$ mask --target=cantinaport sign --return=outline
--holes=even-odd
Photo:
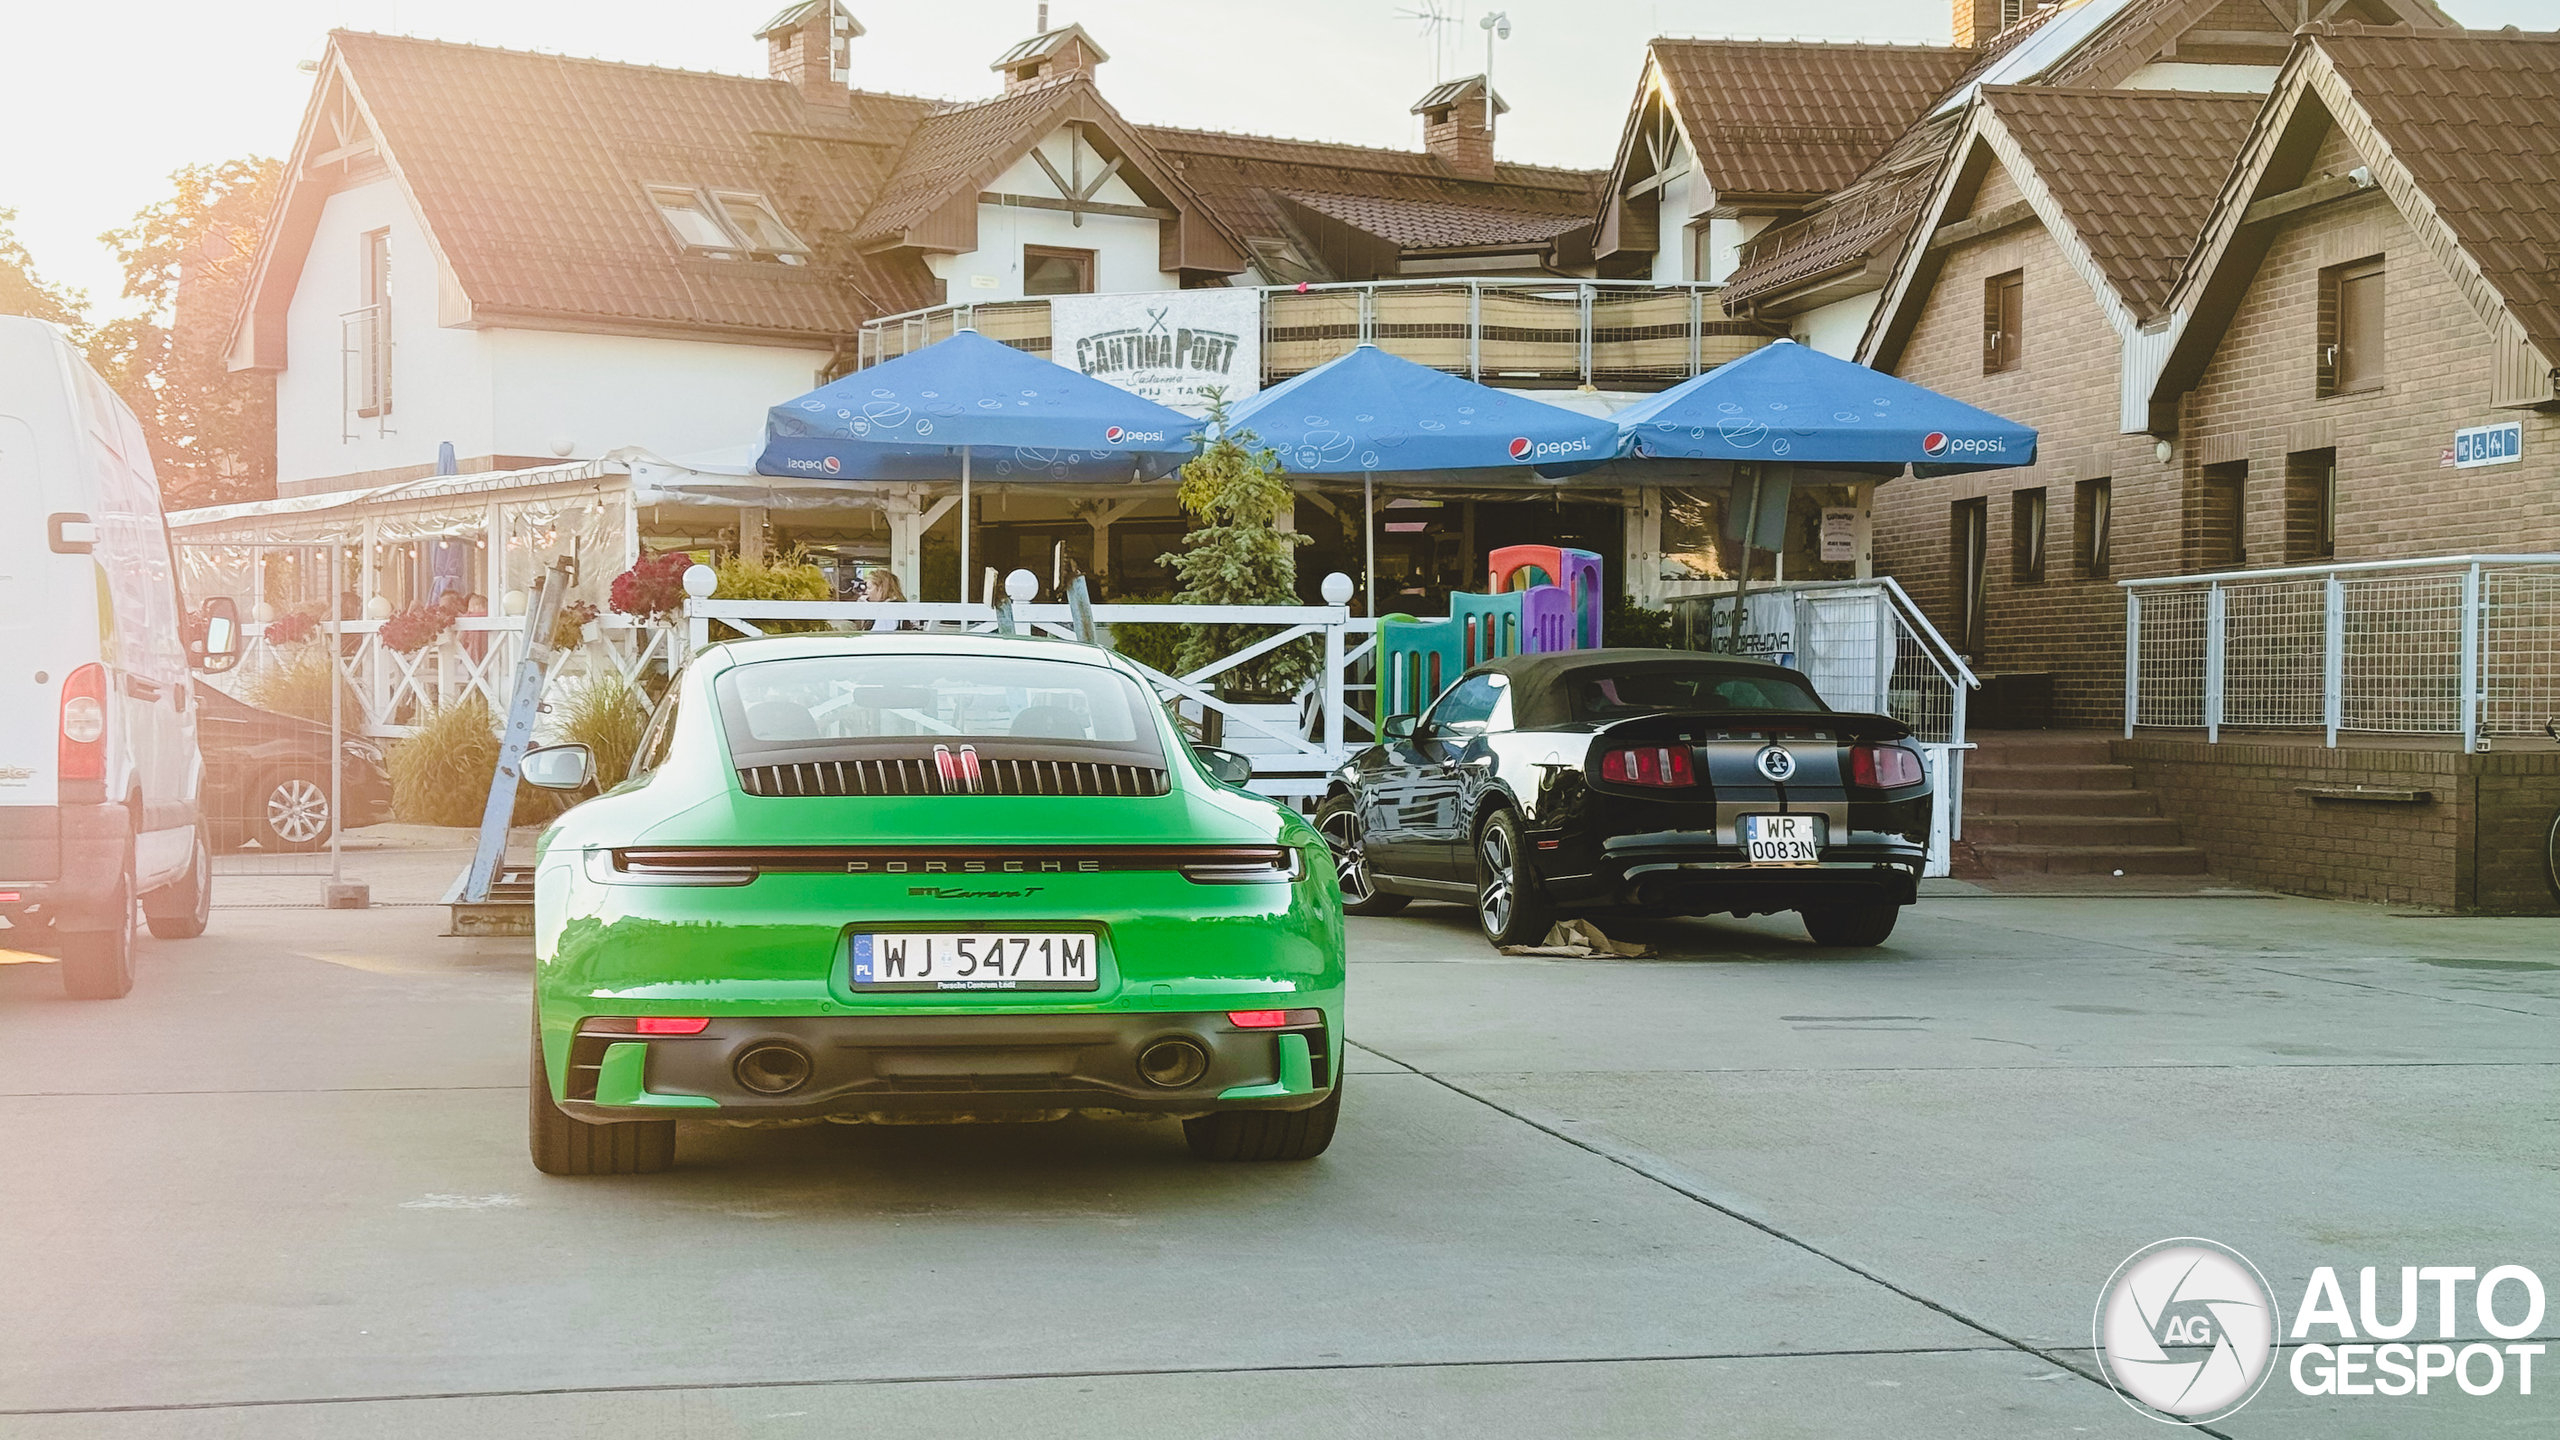
[[[1051,357],[1090,377],[1112,383],[1158,403],[1195,415],[1206,414],[1205,388],[1218,387],[1232,402],[1259,390],[1259,293],[1242,289],[1211,289],[1128,294],[1051,297]]]

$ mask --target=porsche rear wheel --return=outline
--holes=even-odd
[[[1479,829],[1476,842],[1477,886],[1475,908],[1484,935],[1496,947],[1542,944],[1553,922],[1553,908],[1539,882],[1516,815],[1507,809],[1495,812]]]
[[[1296,1111],[1226,1111],[1184,1120],[1185,1141],[1197,1158],[1225,1161],[1301,1161],[1317,1157],[1328,1148],[1338,1125],[1342,1094],[1341,1078],[1337,1075],[1332,1094],[1316,1106]]]
[[[1325,800],[1316,811],[1315,822],[1327,845],[1335,866],[1346,913],[1359,916],[1380,916],[1398,913],[1408,906],[1409,897],[1378,891],[1368,865],[1356,802],[1351,797],[1336,795]]]
[[[528,1146],[535,1167],[545,1175],[580,1176],[660,1173],[672,1167],[675,1147],[675,1123],[670,1119],[592,1124],[564,1113],[551,1097],[538,1030],[532,1048],[529,1094]]]
[[[1894,931],[1901,906],[1891,899],[1841,899],[1798,912],[1808,934],[1817,945],[1842,948],[1870,947],[1882,944]]]

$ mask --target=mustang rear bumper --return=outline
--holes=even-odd
[[[1009,1013],[715,1018],[699,1035],[676,1036],[578,1031],[569,1048],[561,1109],[590,1121],[666,1118],[778,1120],[846,1117],[889,1122],[961,1117],[1044,1118],[1080,1109],[1191,1116],[1226,1109],[1299,1109],[1321,1102],[1332,1088],[1338,1058],[1331,1018],[1280,1029],[1240,1029],[1219,1011],[1150,1013]],[[740,1079],[749,1053],[777,1045],[807,1058],[807,1078],[784,1094],[759,1093]],[[1168,1087],[1141,1073],[1140,1056],[1166,1042],[1195,1047],[1202,1067],[1196,1077]]]
[[[1738,846],[1606,847],[1588,873],[1546,877],[1549,897],[1567,908],[1618,908],[1696,914],[1738,910],[1755,913],[1794,909],[1823,897],[1889,899],[1896,904],[1911,904],[1925,856],[1924,847],[1895,843],[1861,843],[1828,847],[1819,863],[1796,865],[1749,864]]]

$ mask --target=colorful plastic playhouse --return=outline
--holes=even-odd
[[[1499,656],[1600,647],[1601,639],[1601,560],[1596,553],[1551,546],[1525,545],[1496,549],[1489,558],[1488,594],[1453,593],[1447,618],[1424,620],[1402,613],[1380,617],[1376,719],[1423,711],[1471,665]]]

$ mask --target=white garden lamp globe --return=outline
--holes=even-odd
[[[519,589],[508,589],[501,597],[501,612],[510,616],[519,616],[525,614],[529,603],[526,593]]]
[[[389,618],[393,612],[391,602],[384,596],[377,594],[364,601],[364,614],[367,619],[380,620]]]
[[[253,606],[251,612],[251,620],[262,624],[272,622],[276,617],[276,609],[271,603],[260,601]]]
[[[1332,572],[1323,579],[1320,585],[1321,596],[1328,605],[1346,605],[1356,591],[1355,583],[1346,573]]]
[[[717,572],[709,565],[697,563],[687,568],[681,579],[682,587],[688,596],[698,599],[709,598],[717,588],[718,581]]]
[[[1006,576],[1004,584],[1005,592],[1009,599],[1017,603],[1028,603],[1039,593],[1040,584],[1036,575],[1026,569],[1015,569]]]

